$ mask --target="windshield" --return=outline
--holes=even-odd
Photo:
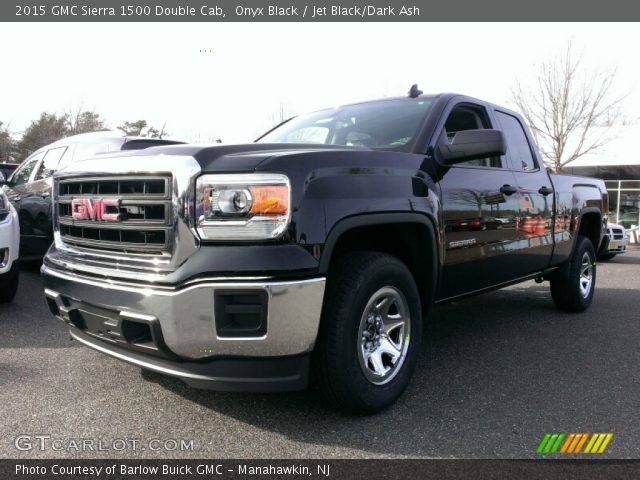
[[[326,145],[337,145],[363,147],[382,150],[406,151],[410,149],[421,123],[432,103],[431,99],[425,98],[385,100],[353,105],[320,111],[295,117],[267,134],[257,141],[261,143],[296,143]]]

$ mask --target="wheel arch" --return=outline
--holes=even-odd
[[[411,272],[420,292],[423,313],[426,315],[434,301],[440,270],[436,229],[434,219],[425,214],[414,212],[362,214],[345,218],[335,224],[328,234],[319,264],[320,273],[327,274],[333,261],[345,252],[354,251],[377,251],[391,254],[402,260]]]
[[[595,251],[598,252],[600,248],[603,237],[602,225],[602,213],[597,207],[589,207],[581,210],[579,218],[578,230],[578,234],[586,236],[592,243]]]

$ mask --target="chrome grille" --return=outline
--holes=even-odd
[[[612,228],[613,238],[616,239],[623,239],[624,237],[624,230],[616,228]]]
[[[59,196],[78,195],[115,195],[123,197],[138,196],[164,198],[168,192],[168,178],[139,178],[111,179],[95,178],[93,179],[69,180],[60,182],[59,187]]]
[[[68,245],[104,251],[115,251],[129,253],[160,254],[170,249],[172,221],[172,202],[170,177],[150,176],[128,177],[62,178],[58,183],[57,208],[57,221],[61,240]],[[80,208],[89,208],[92,213],[73,218],[74,204],[88,202]],[[92,211],[103,202],[110,204],[104,208],[104,213],[118,218],[108,220]]]

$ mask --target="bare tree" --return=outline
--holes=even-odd
[[[66,113],[69,135],[107,130],[104,119],[102,119],[98,113],[92,111],[86,110],[81,106],[75,110],[71,110]]]
[[[478,213],[478,217],[483,217],[483,206],[486,202],[486,198],[489,192],[472,190],[472,189],[461,188],[449,191],[448,195],[453,202],[458,204],[471,206]]]
[[[571,42],[564,53],[548,61],[542,63],[536,76],[535,88],[526,89],[519,83],[512,93],[512,101],[524,116],[534,135],[546,163],[557,172],[565,166],[586,154],[595,152],[615,138],[610,133],[610,128],[621,121],[620,105],[626,96],[614,97],[611,91],[616,75],[616,68],[596,71],[585,71],[582,66],[582,57],[574,55]]]
[[[149,126],[146,120],[141,119],[136,121],[126,121],[121,125],[116,127],[128,136],[139,136],[151,138],[157,138],[161,139],[165,136],[170,134],[165,131],[166,121],[163,125],[161,130],[151,126]]]
[[[0,123],[0,163],[11,162],[14,158],[16,143],[13,138],[9,129],[9,125],[5,125],[1,120]]]
[[[68,114],[60,115],[43,112],[37,120],[33,120],[24,132],[21,138],[16,145],[16,157],[18,161],[22,161],[29,155],[43,146],[47,145],[63,138],[69,135],[68,122]]]

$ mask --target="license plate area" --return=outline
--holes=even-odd
[[[159,322],[157,318],[125,311],[120,311],[91,305],[68,298],[60,298],[64,305],[64,314],[61,310],[59,314],[67,323],[91,336],[129,349],[167,358],[175,359],[177,357],[169,349],[164,342]]]
[[[118,319],[98,314],[98,313],[80,308],[76,310],[77,316],[80,321],[78,325],[81,329],[84,325],[84,330],[88,333],[92,335],[105,338],[114,341],[118,341],[123,338]]]

